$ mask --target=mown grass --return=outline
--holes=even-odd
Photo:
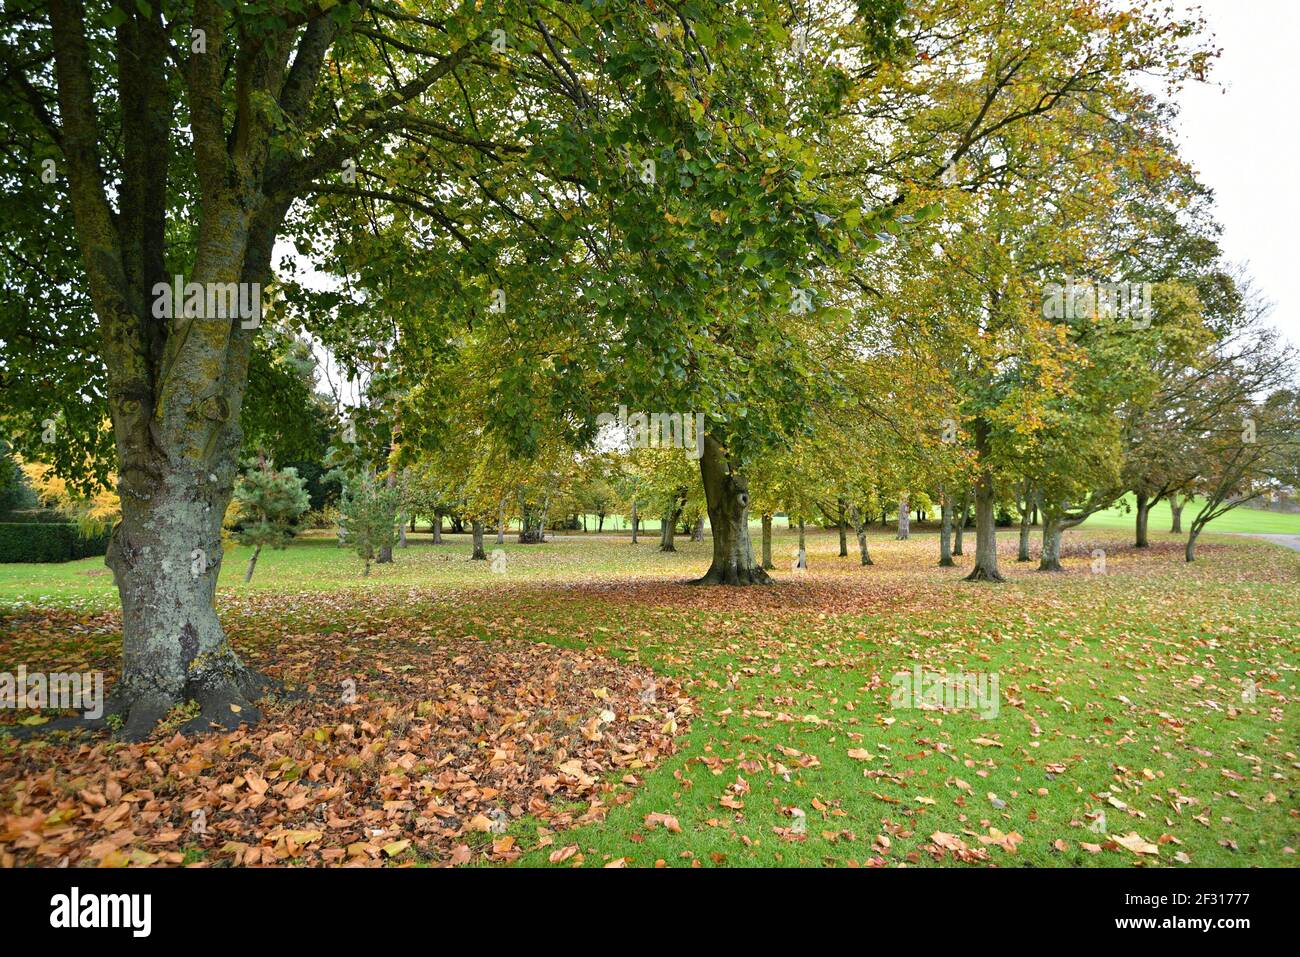
[[[651,772],[601,822],[558,834],[544,845],[526,818],[513,826],[529,865],[547,865],[558,848],[578,846],[563,865],[812,865],[957,863],[952,854],[932,855],[934,833],[952,834],[1002,866],[1294,866],[1297,841],[1296,674],[1300,648],[1300,554],[1249,539],[1207,536],[1196,564],[1183,563],[1180,539],[1155,531],[1150,551],[1131,549],[1127,533],[1088,528],[1068,534],[1062,574],[1042,574],[1014,561],[1014,533],[1000,535],[1006,585],[961,583],[965,569],[938,569],[933,534],[898,542],[872,531],[873,568],[839,556],[833,533],[811,534],[810,570],[801,576],[788,569],[792,538],[778,535],[778,586],[765,589],[700,589],[681,584],[707,567],[708,544],[679,541],[676,555],[607,535],[524,547],[506,543],[506,572],[470,560],[464,538],[436,547],[422,540],[364,579],[357,558],[320,539],[262,556],[253,585],[243,586],[238,550],[224,571],[219,604],[236,645],[294,631],[308,647],[361,623],[419,623],[425,634],[524,639],[591,648],[679,678],[696,707],[680,751]],[[890,677],[918,665],[928,671],[998,676],[999,714],[890,707]],[[0,574],[0,601],[80,607],[112,602],[108,579],[84,574],[95,562],[5,569]],[[1109,841],[1134,832],[1159,850],[1142,856]],[[1023,837],[1015,853],[978,841],[994,830]],[[681,832],[645,824],[654,812],[675,815]],[[1093,573],[1096,549],[1106,551],[1105,574]],[[1253,703],[1241,697],[1252,681],[1258,685]],[[723,807],[724,794],[744,805]],[[1094,821],[1105,811],[1105,834]]]

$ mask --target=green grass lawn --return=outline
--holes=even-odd
[[[1300,534],[1300,513],[1285,513],[1245,507],[1238,507],[1215,519],[1207,526],[1207,530],[1218,532],[1259,534]],[[1085,528],[1126,528],[1133,531],[1135,520],[1131,496],[1114,508],[1096,513],[1083,524]],[[1172,523],[1172,514],[1167,500],[1162,500],[1149,511],[1149,531],[1168,531]],[[1190,528],[1192,520],[1202,503],[1196,499],[1187,503],[1182,512],[1182,526],[1185,531]]]
[[[679,541],[676,555],[610,535],[521,547],[507,543],[505,572],[469,560],[465,537],[434,548],[424,535],[365,579],[358,560],[326,539],[308,540],[262,556],[252,585],[241,582],[243,550],[233,550],[223,571],[218,605],[236,647],[258,650],[274,639],[308,659],[360,632],[418,629],[431,640],[516,639],[582,649],[674,676],[694,703],[679,750],[629,788],[614,778],[597,821],[550,835],[526,812],[510,825],[525,864],[562,866],[864,865],[1209,866],[1294,865],[1297,843],[1296,676],[1300,653],[1300,555],[1247,539],[1207,535],[1197,563],[1182,562],[1180,539],[1156,531],[1149,551],[1130,549],[1127,532],[1088,528],[1067,534],[1063,574],[1042,574],[1014,561],[1014,533],[999,536],[1007,585],[963,584],[964,569],[939,569],[931,533],[901,543],[872,532],[873,568],[837,557],[834,533],[810,534],[810,570],[798,576],[788,568],[793,537],[779,533],[777,587],[742,590],[698,589],[680,583],[707,567],[708,544]],[[85,613],[116,601],[98,559],[58,566],[0,566],[0,613],[54,606]],[[891,677],[915,669],[998,677],[998,714],[891,706]],[[110,631],[42,637],[52,661],[114,667],[117,635]],[[38,652],[34,639],[0,643],[0,670]],[[1093,573],[1096,550],[1105,551],[1105,574]],[[656,824],[658,814],[672,815],[680,830]]]

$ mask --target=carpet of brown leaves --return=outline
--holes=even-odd
[[[676,684],[643,669],[577,650],[526,641],[433,638],[402,632],[363,635],[367,663],[360,674],[338,655],[336,638],[306,635],[274,671],[280,678],[300,671],[307,696],[270,702],[263,722],[230,734],[188,738],[165,732],[141,744],[123,745],[106,738],[32,740],[0,750],[0,866],[299,865],[463,864],[478,859],[507,862],[517,856],[516,837],[522,827],[534,847],[569,825],[601,819],[611,805],[627,800],[643,772],[674,751],[674,736],[685,730],[692,708]]]

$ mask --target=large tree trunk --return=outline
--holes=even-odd
[[[1176,492],[1169,496],[1169,501],[1172,519],[1171,529],[1171,533],[1182,533],[1181,518],[1181,514],[1184,506],[1184,502]]]
[[[675,517],[670,513],[664,515],[661,521],[661,540],[660,551],[667,552],[676,552],[674,541],[675,531]]]
[[[710,569],[693,584],[714,584],[743,585],[772,583],[771,577],[754,561],[748,523],[749,500],[747,480],[733,469],[725,451],[712,435],[705,435],[700,464],[709,520],[712,531],[713,555]]]
[[[910,507],[906,497],[900,500],[898,507],[897,540],[908,540],[910,536]]]
[[[703,514],[697,518],[692,532],[691,541],[700,542],[704,541],[704,526],[705,520]]]
[[[974,568],[966,578],[967,582],[984,580],[1000,582],[1004,580],[998,569],[996,546],[995,493],[992,471],[987,462],[989,434],[989,426],[983,419],[977,419],[975,424],[976,446],[980,459],[981,474],[976,485],[976,552]]]
[[[1135,497],[1136,523],[1135,547],[1142,548],[1149,547],[1148,533],[1149,511],[1152,504],[1145,493],[1137,493]]]
[[[473,541],[473,550],[471,560],[486,560],[486,555],[484,549],[484,528],[482,520],[475,516],[471,522]]]
[[[214,608],[214,594],[222,560],[221,523],[230,499],[234,466],[232,457],[223,464],[192,470],[159,460],[149,494],[135,494],[136,481],[129,472],[122,482],[122,519],[114,531],[106,559],[120,591],[123,623],[123,671],[105,713],[125,715],[122,736],[133,741],[147,736],[172,707],[188,700],[198,701],[200,714],[180,728],[185,734],[208,730],[212,723],[226,730],[259,720],[260,712],[251,702],[263,689],[266,681],[243,666],[224,635]],[[129,456],[127,468],[139,467]]]
[[[1045,510],[1043,518],[1041,556],[1038,570],[1049,572],[1063,570],[1060,561],[1060,552],[1063,528],[1060,522]]]
[[[951,567],[955,566],[951,547],[953,510],[950,498],[945,494],[941,492],[941,526],[939,567]]]
[[[773,514],[767,513],[762,515],[762,568],[770,570],[775,568],[772,557],[772,542]]]
[[[846,528],[846,503],[844,498],[840,497],[837,502],[838,506],[839,553],[839,557],[847,557],[848,553],[847,547]]]
[[[440,512],[435,512],[432,522],[433,542],[436,545],[442,545],[442,516]]]

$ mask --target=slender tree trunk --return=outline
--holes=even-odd
[[[603,533],[603,523],[605,518],[605,514],[598,514],[598,534]]]
[[[960,501],[960,505],[956,515],[956,526],[953,551],[953,556],[963,556],[964,533],[969,517],[969,497],[965,493]]]
[[[838,507],[839,552],[839,557],[847,557],[848,553],[847,545],[846,514],[846,500],[841,496],[837,501]]]
[[[544,497],[537,527],[537,541],[543,544],[545,540],[547,515],[549,508],[550,494],[549,490]]]
[[[951,567],[955,566],[951,547],[953,510],[950,498],[945,494],[941,492],[941,526],[939,567]]]
[[[725,451],[713,436],[705,435],[700,465],[709,521],[712,531],[713,554],[709,571],[694,583],[735,585],[768,584],[773,580],[754,559],[749,531],[748,518],[750,500],[747,481],[732,465]]]
[[[1198,538],[1204,526],[1193,521],[1185,548],[1185,561],[1189,563],[1195,561],[1195,546]]]
[[[376,564],[393,563],[393,549],[392,545],[384,545],[380,549],[378,558],[376,560]],[[385,481],[385,485],[386,489],[391,490],[395,488],[396,478],[394,470],[389,468]],[[404,530],[404,523],[398,523],[403,525]]]
[[[486,560],[486,555],[484,549],[484,529],[482,520],[476,516],[471,523],[473,539],[473,552],[471,558],[473,560]]]
[[[1029,500],[1030,492],[1026,489],[1024,498],[1021,504],[1021,517],[1019,535],[1019,544],[1017,558],[1017,562],[1027,562],[1031,560],[1029,543],[1031,527],[1030,520],[1032,507]]]
[[[640,519],[638,515],[636,498],[633,498],[631,505],[631,510],[632,544],[638,544],[639,526]]]
[[[1148,531],[1149,511],[1152,504],[1145,493],[1137,493],[1135,506],[1136,512],[1136,535],[1135,548],[1149,548]]]
[[[1181,515],[1184,504],[1178,493],[1172,493],[1169,497],[1169,501],[1172,519],[1171,533],[1182,533]]]
[[[442,545],[442,516],[440,512],[435,512],[432,522],[433,542],[436,545]]]
[[[257,545],[254,550],[248,562],[244,579],[245,583],[250,582],[253,576],[255,567],[262,548],[262,545]]]
[[[976,552],[974,568],[965,580],[972,581],[985,580],[999,582],[1004,580],[998,569],[996,546],[995,493],[992,471],[987,462],[989,451],[989,426],[985,420],[977,419],[975,423],[976,448],[980,461],[981,474],[976,485]]]
[[[404,520],[400,523],[399,532],[399,547],[404,549],[408,547],[406,522]]]
[[[860,561],[862,566],[869,566],[873,564],[870,555],[866,536],[867,520],[867,513],[859,513],[856,506],[849,505],[850,518],[853,523],[860,551]]]
[[[506,518],[505,507],[505,500],[503,497],[499,503],[497,530],[496,531],[496,544],[500,546],[504,544],[505,536]]]
[[[762,559],[761,568],[769,570],[775,568],[772,558],[772,537],[773,515],[765,512],[762,516]]]
[[[798,521],[798,548],[795,568],[804,569],[808,568],[806,553],[805,528],[805,520],[801,514]]]

